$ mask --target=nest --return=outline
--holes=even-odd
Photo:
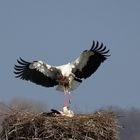
[[[118,140],[118,122],[115,113],[107,111],[101,111],[91,114],[77,114],[73,117],[72,118],[64,116],[57,116],[57,117],[46,115],[49,113],[41,113],[21,112],[14,112],[8,115],[4,120],[2,124],[2,129],[0,135],[0,139],[5,140]]]

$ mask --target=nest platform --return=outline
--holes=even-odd
[[[105,111],[101,111],[90,114],[75,114],[74,117],[56,116],[49,116],[48,113],[43,112],[41,113],[23,112],[17,111],[19,112],[15,112],[11,113],[7,116],[5,118],[2,123],[2,128],[0,134],[0,139],[3,140],[118,140],[118,122],[116,114],[113,112]]]

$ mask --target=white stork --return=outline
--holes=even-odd
[[[64,65],[58,66],[53,66],[45,63],[41,61],[37,61],[29,62],[26,61],[21,58],[18,60],[17,61],[19,65],[15,65],[14,69],[15,69],[14,73],[16,74],[16,78],[19,78],[25,80],[30,81],[39,85],[41,85],[45,87],[52,87],[57,86],[56,90],[58,90],[64,92],[64,106],[69,106],[71,102],[70,96],[70,92],[77,88],[78,86],[82,81],[82,79],[85,79],[91,76],[98,68],[102,62],[107,59],[108,55],[109,50],[106,50],[106,46],[102,45],[104,44],[102,43],[99,44],[98,40],[95,44],[94,40],[93,43],[92,47],[88,50],[83,51],[78,58],[74,61]],[[67,105],[67,94],[69,98],[68,100],[69,102],[69,105]]]

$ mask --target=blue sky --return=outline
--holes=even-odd
[[[1,63],[0,72],[0,101],[4,102],[8,102],[16,97],[20,97],[46,103],[51,108],[61,108],[63,104],[63,94],[57,91],[53,88],[45,88],[32,83],[14,78],[13,69],[17,59],[21,57],[28,61],[41,60],[53,65],[60,65],[72,61],[79,56],[82,51],[91,47],[93,39],[102,42],[110,49],[111,57],[104,63],[101,66],[93,76],[83,82],[78,89],[73,92],[72,99],[73,108],[83,111],[91,111],[108,106],[117,106],[126,108],[131,107],[140,107],[140,65],[139,61],[140,53],[140,1],[136,0],[120,0],[116,1],[108,0],[105,1],[101,0],[58,0],[23,0],[25,1],[14,0],[10,1],[0,1],[0,65]]]

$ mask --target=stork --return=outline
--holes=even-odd
[[[72,62],[60,66],[56,66],[50,65],[41,61],[36,61],[28,62],[26,61],[21,58],[17,60],[18,64],[19,65],[15,65],[14,69],[15,69],[14,73],[16,74],[16,78],[18,78],[32,82],[45,87],[52,87],[57,86],[56,89],[57,90],[64,92],[64,107],[69,107],[71,103],[71,99],[70,95],[71,91],[75,90],[82,82],[82,80],[87,78],[94,74],[98,68],[101,64],[103,62],[107,59],[109,50],[106,49],[106,46],[102,45],[104,44],[97,41],[93,41],[93,43],[90,49],[88,50],[84,50],[77,59]],[[67,98],[68,95],[68,100]]]

